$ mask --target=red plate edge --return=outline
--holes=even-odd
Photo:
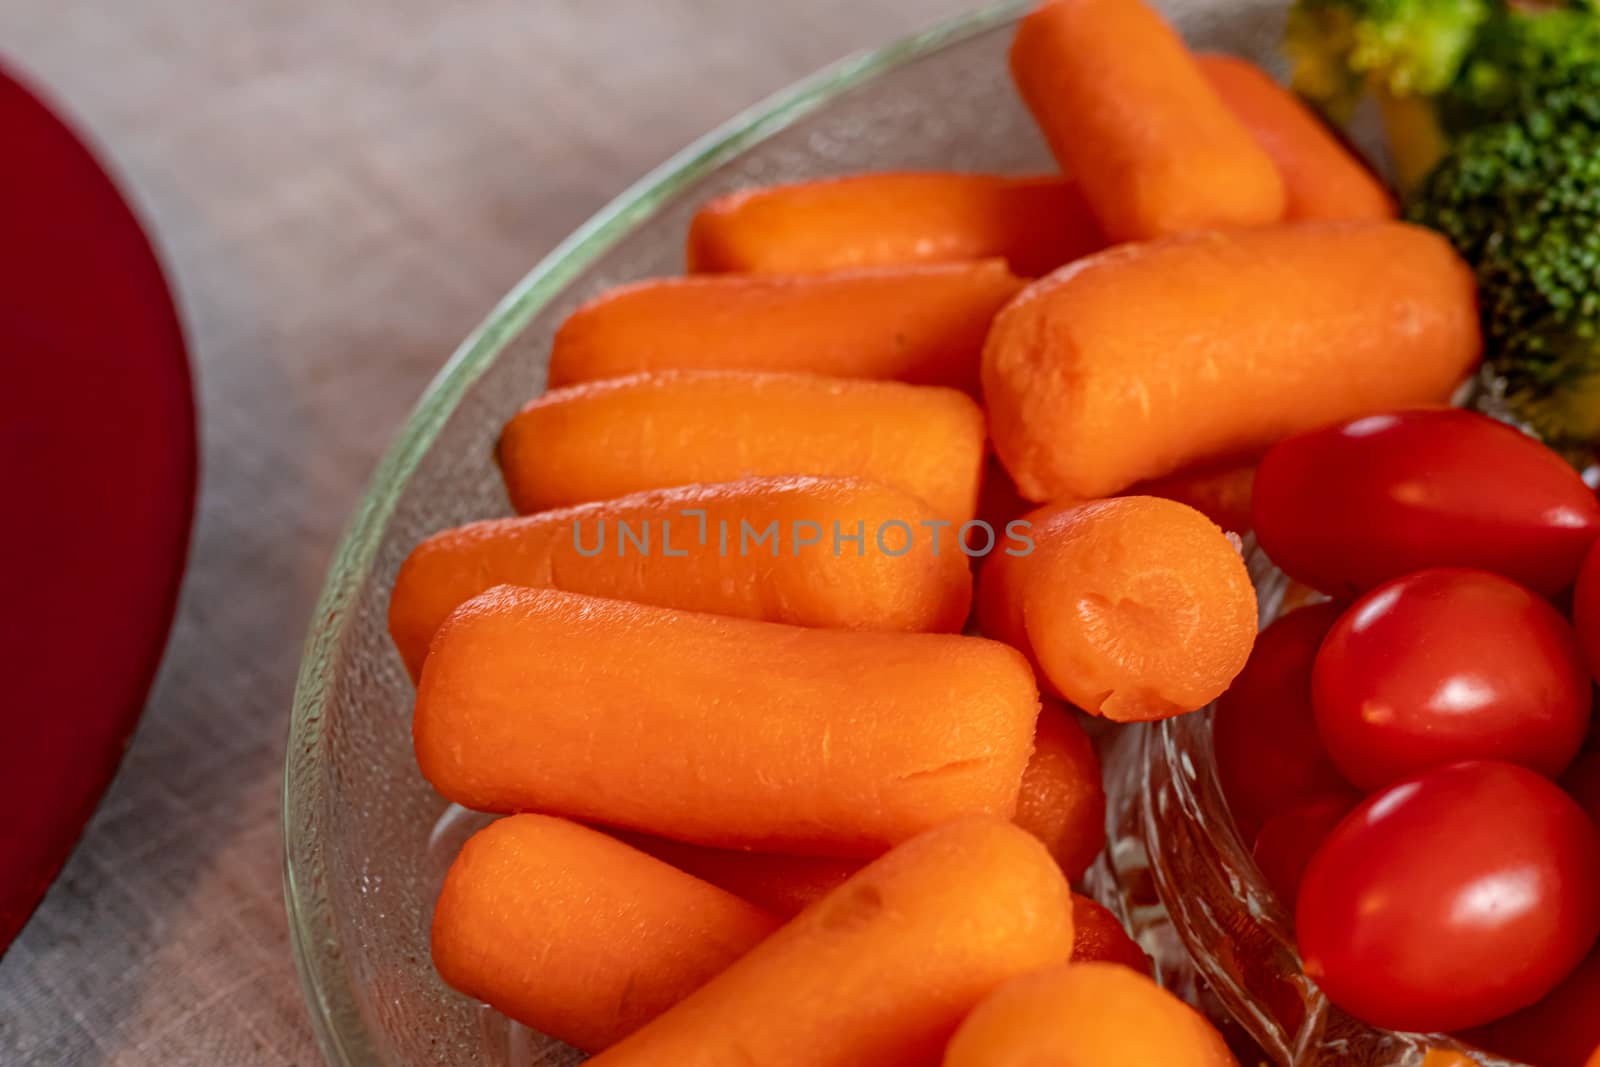
[[[188,550],[199,473],[192,379],[181,322],[161,264],[139,221],[98,159],[37,95],[0,67],[0,136],[13,163],[0,169],[0,584],[0,666],[0,913],[0,954],[11,943],[63,865],[115,773],[143,708],[170,633]]]

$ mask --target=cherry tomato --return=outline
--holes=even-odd
[[[1496,759],[1517,763],[1554,779],[1573,761],[1587,732],[1592,688],[1572,628],[1548,602],[1511,581],[1485,571],[1443,568],[1419,572],[1384,584],[1357,601],[1330,630],[1319,651],[1313,671],[1312,698],[1318,732],[1332,763],[1356,786],[1371,790],[1423,769],[1469,759]]]
[[[1252,854],[1267,883],[1287,906],[1292,908],[1307,866],[1321,844],[1339,823],[1362,800],[1359,794],[1348,792],[1318,798],[1268,819],[1255,839]]]
[[[1534,1005],[1487,1026],[1461,1034],[1463,1040],[1488,1051],[1541,1067],[1584,1067],[1588,1057],[1600,1047],[1600,951],[1592,953],[1567,979]]]
[[[1586,557],[1579,574],[1573,596],[1572,612],[1574,624],[1592,676],[1600,679],[1600,542],[1596,542]]]
[[[1580,806],[1584,808],[1595,822],[1600,826],[1600,750],[1582,753],[1562,777],[1560,783]],[[1596,1011],[1600,1011],[1599,1003]]]
[[[1341,612],[1337,605],[1326,603],[1301,608],[1278,619],[1260,633],[1244,669],[1217,703],[1213,721],[1213,743],[1220,782],[1243,840],[1252,842],[1268,818],[1282,813],[1315,796],[1349,788],[1322,750],[1311,707],[1311,671],[1318,647]]]
[[[1432,770],[1370,796],[1337,826],[1314,856],[1303,878],[1296,911],[1298,943],[1306,972],[1338,1006],[1373,1026],[1422,1032],[1457,1030],[1482,1025],[1532,1004],[1555,988],[1590,950],[1600,930],[1600,832],[1573,801],[1550,781],[1524,768],[1500,762],[1474,761]]]
[[[1261,547],[1290,576],[1337,597],[1351,597],[1393,578],[1431,566],[1470,566],[1495,571],[1548,596],[1570,586],[1590,545],[1600,536],[1600,503],[1569,464],[1539,442],[1486,416],[1460,410],[1443,409],[1372,416],[1285,439],[1269,450],[1258,470],[1252,497],[1252,519]]]

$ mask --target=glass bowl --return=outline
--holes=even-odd
[[[1091,874],[1091,888],[1120,914],[1157,963],[1163,982],[1219,1018],[1230,1019],[1275,1062],[1302,1067],[1458,1067],[1466,1056],[1487,1067],[1518,1067],[1441,1035],[1406,1034],[1374,1029],[1337,1010],[1303,973],[1295,947],[1290,910],[1268,886],[1232,818],[1217,775],[1210,708],[1198,713],[1122,730],[1104,751],[1110,848]],[[1263,625],[1287,610],[1286,599],[1295,595],[1284,576],[1248,538],[1245,558],[1257,590]]]
[[[1014,19],[1027,3],[1009,2],[962,17],[868,55],[848,59],[786,90],[684,150],[601,211],[533,269],[461,346],[426,392],[379,466],[337,553],[314,617],[294,699],[285,778],[285,884],[292,943],[318,1041],[335,1067],[443,1065],[526,1067],[577,1063],[578,1053],[522,1029],[443,987],[429,962],[428,929],[434,896],[456,845],[483,819],[448,807],[419,776],[411,748],[412,685],[385,632],[388,594],[400,563],[418,540],[439,529],[511,511],[491,457],[498,429],[523,402],[542,391],[552,331],[578,304],[608,287],[639,278],[682,272],[685,229],[695,207],[709,197],[748,185],[872,170],[946,169],[1028,173],[1055,166],[1009,83],[1005,59]],[[1150,948],[1196,949],[1206,978],[1224,976],[1213,963],[1246,945],[1274,953],[1273,966],[1293,970],[1271,912],[1254,893],[1226,914],[1237,926],[1222,930],[1188,914],[1187,868],[1160,863],[1186,836],[1222,850],[1208,877],[1250,879],[1209,798],[1159,771],[1186,763],[1206,720],[1190,717],[1155,731],[1130,731],[1117,738],[1116,750],[1133,755],[1117,767],[1119,839],[1095,876],[1101,897],[1126,911]],[[1285,0],[1158,0],[1158,4],[1195,46],[1230,51],[1275,68]],[[1275,988],[1220,982],[1215,986],[1257,1040],[1283,1058],[1282,1014],[1268,1007]],[[1209,881],[1196,898],[1207,908],[1216,899]],[[1179,988],[1195,976],[1168,968]],[[1137,854],[1158,861],[1142,868],[1127,861]],[[1174,923],[1160,919],[1162,900],[1173,908]],[[1170,833],[1145,833],[1151,824],[1170,824]]]

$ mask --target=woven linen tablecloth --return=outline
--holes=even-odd
[[[604,201],[687,141],[785,83],[847,52],[876,45],[965,6],[951,0],[0,0],[0,60],[43,89],[100,145],[155,232],[184,307],[200,393],[203,492],[177,627],[145,718],[116,781],[62,877],[0,965],[0,1066],[222,1067],[319,1063],[294,976],[281,900],[279,802],[287,711],[306,626],[332,548],[374,463],[432,373],[513,281]]]

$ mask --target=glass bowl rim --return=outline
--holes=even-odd
[[[426,388],[374,470],[335,551],[314,610],[293,695],[282,793],[283,883],[292,954],[316,1039],[326,1061],[334,1067],[383,1067],[372,1043],[347,1032],[348,1020],[362,1019],[352,980],[328,916],[314,897],[327,869],[322,845],[299,831],[318,798],[293,754],[319,747],[337,653],[388,524],[413,473],[466,393],[537,313],[576,276],[666,203],[674,194],[746,150],[852,90],[911,62],[1015,21],[1034,0],[1002,0],[951,18],[879,48],[855,53],[818,70],[729,119],[661,163],[585,221],[523,276],[454,352]]]

